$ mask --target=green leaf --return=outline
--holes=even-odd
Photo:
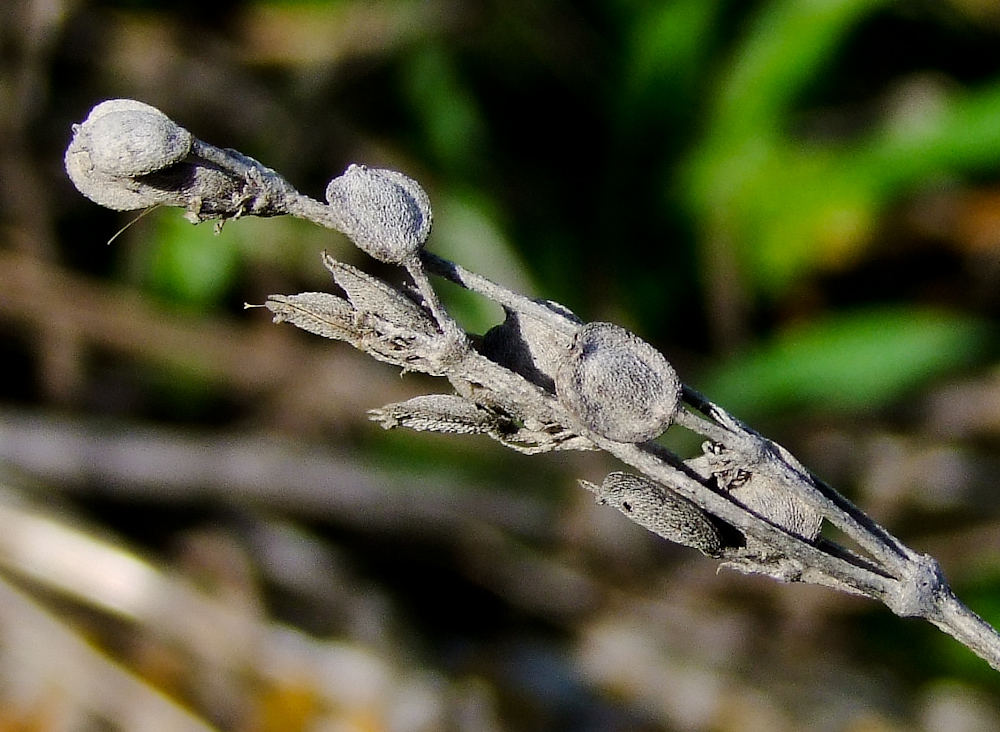
[[[155,217],[152,235],[145,241],[146,249],[142,257],[140,278],[145,287],[169,302],[198,309],[207,309],[219,303],[232,288],[237,275],[238,254],[234,238],[223,233],[217,234],[212,224],[193,225],[171,208],[153,213]]]
[[[719,13],[719,0],[677,0],[667,3],[653,3],[633,15],[624,52],[624,64],[618,113],[627,128],[631,128],[647,117],[673,116],[687,113],[699,94],[698,82],[704,73]]]
[[[480,157],[487,136],[483,117],[473,93],[465,82],[456,62],[442,45],[430,44],[417,49],[408,59],[403,72],[403,90],[417,118],[429,152],[441,166],[454,171],[461,171]]]
[[[833,143],[800,139],[791,134],[796,101],[806,89],[821,84],[823,67],[831,65],[848,32],[889,2],[885,0],[774,0],[764,5],[718,83],[705,137],[692,154],[683,173],[683,187],[696,218],[702,223],[704,241],[730,241],[750,288],[773,297],[816,271],[842,269],[864,253],[885,210],[897,199],[932,182],[972,172],[993,170],[1000,161],[1000,86],[995,80],[970,90],[955,90],[929,77],[910,77],[906,103],[886,115],[879,128],[852,141]]]
[[[887,307],[831,316],[781,333],[774,340],[719,367],[700,380],[702,390],[710,399],[743,418],[794,408],[826,413],[868,412],[899,399],[927,380],[966,366],[981,354],[994,333],[983,321],[943,312],[897,307]]]
[[[822,67],[830,64],[838,45],[852,28],[891,0],[775,0],[763,6],[733,58],[718,90],[714,134],[724,146],[739,139],[750,139],[762,133],[782,126],[797,94],[813,81]]]

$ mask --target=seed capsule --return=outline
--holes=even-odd
[[[556,375],[555,384],[558,398],[588,429],[610,440],[633,443],[647,441],[660,435],[671,423],[679,408],[681,385],[676,373],[663,356],[650,345],[630,332],[613,324],[596,322],[585,324],[577,334]]]
[[[71,181],[82,194],[102,206],[121,211],[140,209],[161,203],[184,205],[187,201],[175,191],[176,186],[151,185],[141,177],[170,167],[164,174],[169,179],[174,172],[173,167],[188,155],[193,141],[192,135],[155,108],[135,100],[117,99],[103,102],[94,108],[83,123],[74,126],[72,139],[65,153],[64,164]],[[189,171],[180,173],[180,178],[190,175]]]
[[[343,221],[348,236],[359,248],[378,260],[393,264],[404,264],[423,246],[430,232],[432,216],[429,198],[417,182],[396,171],[370,168],[351,164],[344,174],[330,182],[326,190],[326,198],[330,206],[337,211]]]
[[[189,154],[193,136],[156,108],[138,101],[126,99],[115,99],[98,104],[76,131],[76,138],[87,148],[94,168],[105,174],[124,177],[134,177],[148,174],[177,163]]]
[[[740,454],[728,450],[719,444],[707,440],[702,446],[704,456],[701,460],[708,466],[719,488],[726,491],[742,505],[776,525],[809,542],[814,541],[820,533],[823,520],[822,514],[787,485],[769,476],[762,469],[762,464],[747,460]],[[748,544],[754,544],[755,540],[749,539]]]

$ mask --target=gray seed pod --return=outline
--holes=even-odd
[[[177,163],[189,154],[193,140],[192,135],[156,108],[134,100],[116,98],[97,105],[76,131],[76,137],[87,149],[95,169],[108,175],[131,177],[145,175]]]
[[[691,501],[644,477],[622,472],[613,472],[608,475],[600,486],[581,481],[589,489],[597,494],[599,502],[616,508],[635,522],[650,531],[673,542],[694,548],[709,556],[720,557],[723,543],[719,530],[706,513]]]
[[[662,355],[647,343],[630,332],[614,324],[595,322],[582,326],[556,374],[555,384],[558,398],[588,429],[610,440],[632,443],[643,442],[657,437],[670,425],[679,408],[681,384],[674,370]]]
[[[789,488],[767,477],[752,473],[737,476],[728,486],[730,495],[747,508],[808,542],[812,542],[818,537],[822,524],[822,516],[818,511],[791,492]]]
[[[788,486],[761,472],[760,464],[711,441],[706,441],[702,445],[704,463],[708,466],[719,488],[728,491],[732,497],[745,507],[792,534],[812,543],[818,536],[823,522],[822,514]]]
[[[326,190],[326,198],[330,206],[340,215],[350,239],[361,249],[378,260],[393,264],[404,264],[423,246],[430,232],[432,216],[429,198],[417,182],[399,172],[382,169],[374,169],[351,164],[344,174],[330,182]]]
[[[152,186],[142,177],[161,170],[165,176],[189,153],[192,143],[191,135],[155,108],[134,100],[118,99],[104,102],[96,106],[82,124],[74,126],[73,138],[65,153],[65,168],[71,180],[80,192],[95,203],[116,210],[134,210],[162,203],[183,206],[187,200],[175,190],[179,185],[170,182],[174,176],[168,175],[166,180]],[[177,172],[182,183],[191,171]]]

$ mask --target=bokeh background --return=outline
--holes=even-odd
[[[159,107],[203,140],[257,157],[314,197],[351,162],[401,169],[425,185],[436,211],[430,249],[520,291],[560,301],[587,319],[615,320],[661,348],[684,379],[786,447],[914,548],[937,555],[961,598],[996,625],[1000,616],[1000,9],[993,0],[336,0],[108,0],[5,0],[0,18],[0,730],[432,731],[953,732],[1000,730],[1000,675],[930,626],[830,591],[717,572],[713,561],[650,536],[576,486],[617,466],[600,454],[523,457],[482,439],[382,432],[364,411],[446,385],[384,366],[347,347],[270,323],[266,311],[242,309],[270,295],[328,288],[321,250],[393,279],[338,235],[288,219],[190,226],[176,209],[117,215],[80,197],[61,170],[71,127],[103,98],[134,97]],[[442,293],[463,324],[480,334],[502,317],[497,307],[443,286]],[[689,437],[668,435],[679,451],[698,448]]]

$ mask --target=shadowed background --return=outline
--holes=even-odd
[[[648,535],[575,485],[619,467],[600,454],[523,457],[484,439],[385,432],[365,419],[366,409],[446,387],[242,309],[270,294],[330,289],[321,250],[396,282],[401,275],[358,252],[340,235],[285,218],[190,226],[176,209],[117,215],[79,196],[61,169],[72,126],[104,98],[133,97],[158,107],[203,140],[252,155],[315,197],[352,162],[403,170],[427,188],[436,218],[428,249],[527,294],[558,300],[586,319],[616,321],[662,349],[685,381],[786,447],[913,548],[936,555],[960,597],[992,623],[1000,622],[1000,51],[1000,11],[990,1],[782,0],[242,1],[204,2],[13,0],[0,11],[0,729],[79,730],[107,721],[114,729],[430,731],[568,730],[947,732],[1000,730],[1000,676],[929,625],[897,618],[875,603],[715,570],[714,562]],[[496,307],[442,283],[442,296],[466,328],[480,334],[503,317]],[[683,453],[698,446],[673,430],[666,439]]]

